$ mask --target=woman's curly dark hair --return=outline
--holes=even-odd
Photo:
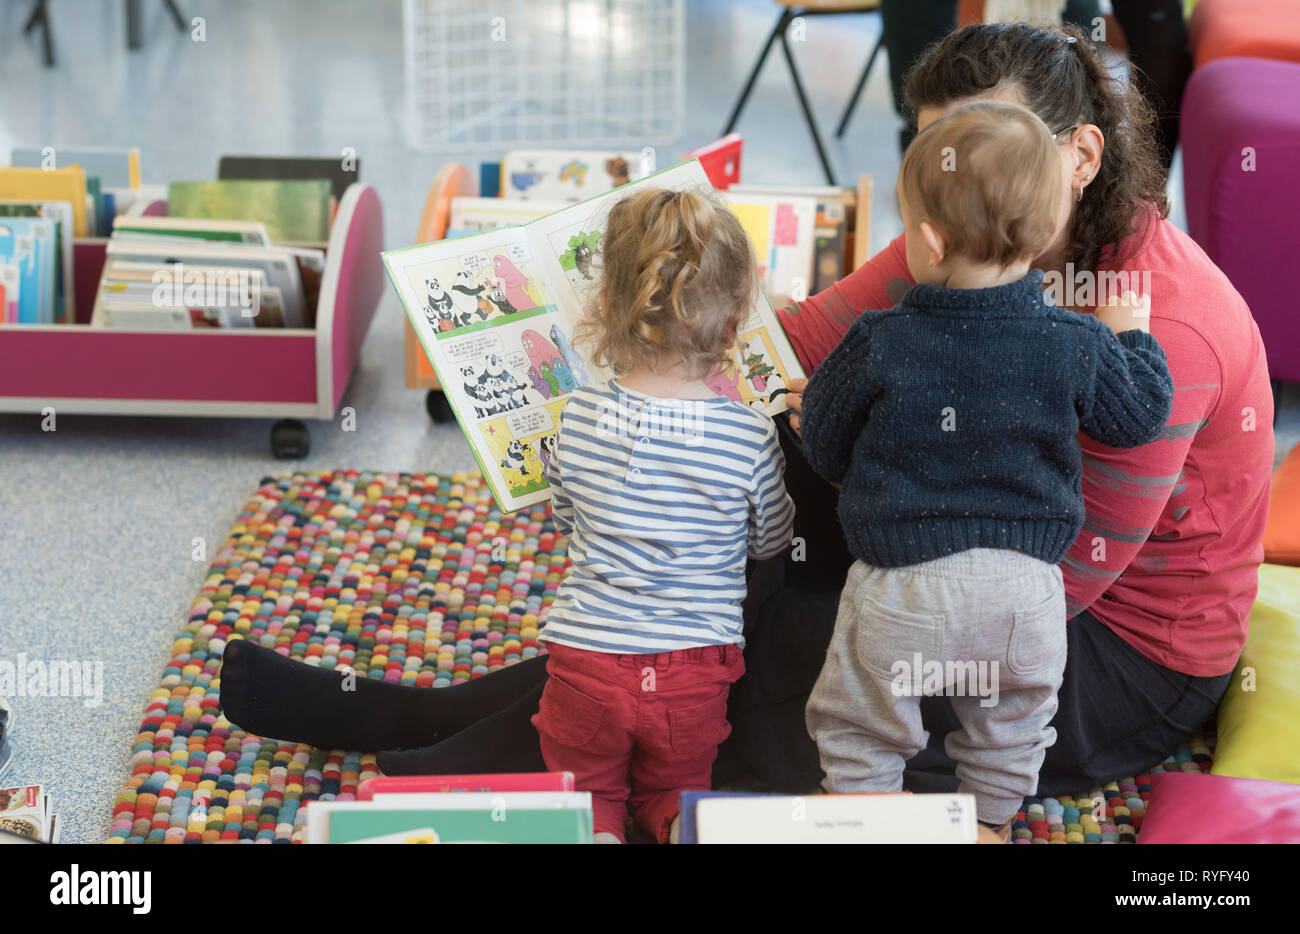
[[[1093,270],[1099,261],[1115,259],[1119,244],[1149,219],[1152,205],[1160,218],[1168,216],[1164,169],[1155,132],[1155,113],[1132,80],[1111,73],[1089,38],[1074,25],[1042,27],[1021,23],[971,25],[950,34],[928,48],[906,79],[906,103],[912,115],[927,107],[945,107],[999,88],[1016,88],[1023,104],[1038,115],[1054,133],[1075,125],[1094,124],[1106,139],[1097,176],[1085,189],[1065,251],[1065,259],[1079,270]]]

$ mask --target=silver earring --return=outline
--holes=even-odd
[[[1077,190],[1077,200],[1081,203],[1085,186],[1091,181],[1092,176],[1086,176],[1083,180],[1083,184]]]

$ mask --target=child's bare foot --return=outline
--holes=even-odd
[[[680,825],[681,819],[679,814],[678,816],[674,818],[670,831],[669,844],[680,844]]]
[[[622,844],[623,842],[615,834],[608,832],[599,832],[594,834],[593,839],[593,844]]]

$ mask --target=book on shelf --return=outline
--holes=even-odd
[[[174,182],[167,187],[168,216],[188,218],[252,220],[264,222],[271,237],[277,243],[319,244],[328,240],[331,217],[331,182],[321,179],[307,180],[241,180]]]
[[[781,197],[811,197],[815,203],[813,263],[808,294],[816,294],[831,286],[851,270],[850,237],[853,230],[853,219],[857,204],[857,193],[855,189],[832,186],[786,186],[744,183],[733,186],[730,191],[739,196],[750,194]]]
[[[305,842],[309,844],[343,844],[387,842],[396,834],[403,835],[402,842],[421,842],[454,843],[592,843],[593,823],[590,792],[467,792],[440,793],[388,794],[366,801],[312,801],[307,808]]]
[[[520,149],[508,152],[501,163],[501,194],[503,198],[529,200],[580,201],[605,193],[629,182],[646,177],[652,170],[652,159],[641,150]]]
[[[814,262],[817,203],[811,196],[759,193],[743,190],[743,186],[732,185],[720,197],[738,217],[754,245],[764,288],[778,306],[784,306],[793,298],[807,297],[812,287]]]
[[[501,510],[507,513],[550,499],[544,465],[549,458],[558,419],[570,392],[579,385],[604,381],[610,374],[585,359],[570,339],[594,294],[600,270],[600,243],[608,208],[629,192],[619,189],[522,224],[382,254],[393,285]],[[805,375],[762,289],[739,329],[738,342],[727,363],[706,380],[717,394],[774,414],[785,410],[788,381]],[[629,184],[710,191],[711,187],[698,162],[691,161]]]
[[[57,843],[59,826],[53,806],[53,797],[40,785],[27,785],[0,789],[0,843]]]
[[[359,180],[360,158],[320,157],[258,156],[224,155],[219,158],[217,177],[218,181],[246,180],[329,180],[332,197],[340,201],[349,185]]]
[[[15,167],[23,167],[47,170],[65,166],[78,165],[89,176],[97,176],[105,188],[136,189],[141,185],[140,156],[138,148],[67,146],[47,146],[43,147],[18,147],[11,151],[11,164]]]
[[[0,217],[0,264],[15,267],[18,271],[16,316],[11,320],[6,315],[6,323],[31,324],[51,324],[55,322],[58,286],[56,255],[59,247],[56,241],[57,224],[42,217]]]
[[[526,223],[531,220],[567,207],[569,202],[545,200],[524,200],[516,198],[491,198],[459,196],[451,199],[447,227],[449,238],[453,231],[462,236],[472,233]]]
[[[0,168],[0,200],[13,200],[69,203],[73,213],[73,236],[78,237],[92,236],[88,223],[86,174],[78,165],[48,170],[37,168]]]
[[[325,257],[320,249],[271,243],[264,222],[135,217],[118,219],[106,249],[105,263],[95,302],[92,324],[106,327],[159,330],[193,327],[245,328],[250,327],[313,327]]]
[[[149,216],[129,217],[119,216],[114,219],[112,231],[114,236],[120,239],[151,239],[155,242],[166,240],[179,243],[197,240],[212,242],[226,242],[256,246],[269,246],[272,242],[265,224],[260,221],[186,218],[166,216]]]
[[[0,200],[0,223],[7,217],[39,217],[50,222],[55,230],[55,249],[53,253],[53,292],[55,296],[55,322],[71,321],[75,306],[73,294],[73,205],[65,202],[32,202],[28,200]],[[6,321],[4,315],[0,315],[0,321]]]

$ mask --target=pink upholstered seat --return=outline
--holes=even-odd
[[[1260,329],[1268,358],[1270,377],[1275,380],[1300,381],[1300,311],[1295,284],[1300,265],[1300,187],[1295,183],[1300,162],[1300,63],[1241,57],[1216,59],[1194,71],[1183,100],[1181,134],[1184,157],[1184,186],[1189,233],[1228,277],[1247,302]]]

